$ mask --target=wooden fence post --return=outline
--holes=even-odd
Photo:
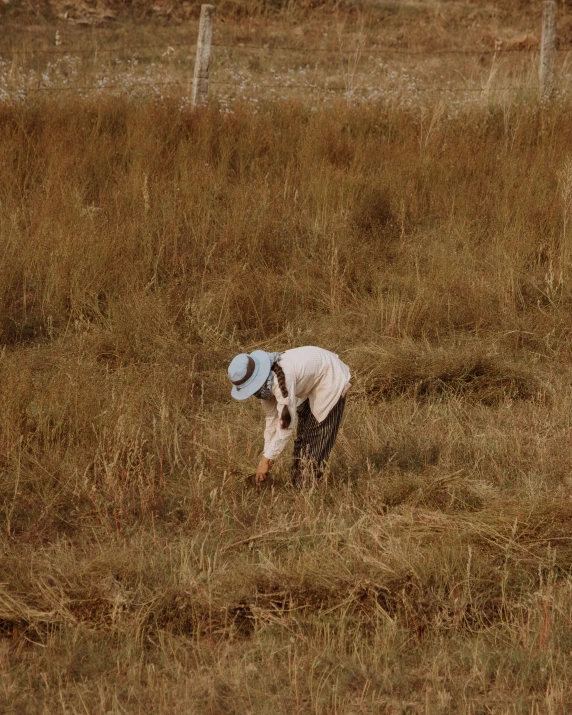
[[[554,86],[554,66],[556,31],[556,4],[555,0],[545,0],[543,7],[543,12],[539,75],[540,81],[540,99],[545,100],[549,99],[552,93]]]
[[[201,4],[201,10],[195,63],[191,101],[191,106],[194,108],[205,103],[208,95],[208,78],[210,59],[213,25],[213,21],[215,6],[208,4]]]

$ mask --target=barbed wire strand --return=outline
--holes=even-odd
[[[123,53],[135,54],[147,50],[164,50],[167,54],[171,50],[185,48],[189,50],[196,50],[196,42],[188,43],[177,42],[173,43],[166,42],[159,44],[115,47],[111,48],[94,47],[89,48],[34,49],[0,48],[0,56],[9,55],[55,55],[60,56]],[[538,54],[540,50],[536,47],[500,47],[493,49],[488,48],[469,50],[453,48],[412,50],[405,48],[375,45],[370,47],[364,46],[361,50],[362,54],[367,53],[385,54],[390,53],[411,56],[461,55],[478,57],[511,54]],[[285,52],[335,54],[343,54],[347,51],[340,47],[330,48],[283,46],[274,46],[267,44],[215,43],[211,45],[216,48],[243,50],[264,50],[274,52]],[[557,48],[557,52],[572,52],[572,47]]]
[[[127,90],[133,87],[146,87],[155,88],[159,87],[193,85],[193,79],[186,82],[180,80],[157,82],[132,82],[128,85],[115,83],[100,85],[94,85],[59,87],[38,87],[20,88],[11,94],[34,92],[87,91],[96,91],[112,89],[122,89]],[[516,91],[523,90],[522,86],[516,85],[504,87],[421,87],[409,88],[413,92],[427,92],[458,93],[481,92]],[[344,92],[350,95],[357,93],[363,93],[372,90],[356,88],[351,90],[341,87],[326,87],[319,85],[283,83],[256,83],[253,88],[315,89],[324,92]],[[210,84],[221,86],[236,86],[238,82],[211,80]],[[247,88],[238,86],[239,91]]]
[[[55,55],[64,56],[72,54],[80,55],[81,54],[89,55],[96,54],[107,54],[127,52],[136,53],[145,50],[155,49],[159,50],[161,49],[168,52],[170,48],[172,49],[185,47],[196,50],[196,42],[188,44],[180,43],[166,43],[149,45],[127,46],[108,48],[102,48],[98,47],[86,48],[36,49],[32,48],[28,49],[8,49],[0,48],[0,56],[7,54],[18,55],[18,54],[31,55]]]
[[[454,48],[446,48],[431,50],[419,49],[421,50],[411,50],[404,48],[374,45],[369,47],[364,45],[360,52],[365,53],[369,52],[378,53],[393,53],[409,55],[425,55],[429,56],[438,55],[457,54],[475,56],[491,55],[507,53],[515,53],[519,52],[528,53],[540,52],[538,48],[518,47],[502,49],[502,47],[495,49],[486,48],[473,50],[466,50]],[[310,48],[286,46],[255,45],[253,44],[235,44],[213,43],[213,46],[225,48],[252,49],[262,49],[282,51],[305,52],[328,53],[343,54],[347,52],[344,48]],[[348,50],[355,53],[355,50]]]

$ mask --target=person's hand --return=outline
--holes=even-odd
[[[262,456],[256,471],[256,476],[255,478],[257,486],[267,479],[272,463],[272,461],[264,456]]]

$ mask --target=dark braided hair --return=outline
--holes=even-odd
[[[288,392],[284,372],[277,359],[272,366],[271,369],[276,376],[279,387],[283,397],[288,398]],[[290,412],[287,406],[284,406],[280,418],[280,425],[283,429],[287,429],[291,423],[291,417]]]
[[[271,367],[272,372],[276,375],[279,387],[284,398],[288,397],[288,393],[284,372],[277,359]]]

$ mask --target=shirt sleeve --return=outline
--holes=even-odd
[[[288,393],[288,397],[284,398],[281,393],[279,386],[275,385],[273,397],[268,400],[263,400],[266,417],[266,425],[264,435],[264,446],[263,455],[268,459],[276,459],[283,450],[294,431],[297,417],[297,404],[295,388],[295,381],[286,379]],[[284,406],[287,406],[291,417],[291,423],[287,429],[283,429],[280,425],[280,416]]]

